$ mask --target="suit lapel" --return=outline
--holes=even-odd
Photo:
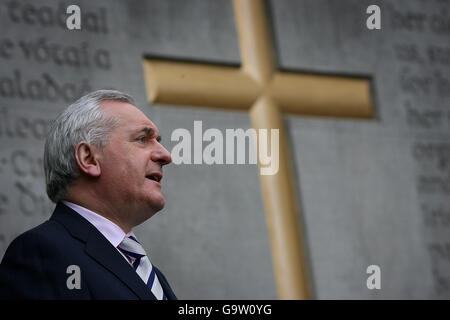
[[[165,277],[161,272],[159,269],[154,266],[153,267],[155,268],[155,272],[162,287],[167,299],[170,300],[177,300],[177,298],[170,287]]]
[[[50,219],[57,221],[63,225],[71,235],[86,243],[85,248],[86,253],[104,267],[111,272],[131,290],[141,299],[156,299],[150,290],[139,276],[120,254],[102,234],[90,223],[79,214],[60,202],[56,207],[52,216]]]

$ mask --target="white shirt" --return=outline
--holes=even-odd
[[[118,226],[110,220],[88,209],[76,204],[66,201],[62,201],[65,205],[69,207],[91,223],[118,251],[126,260],[129,263],[131,263],[127,257],[118,249],[118,245],[122,242],[125,237],[131,236],[136,237],[132,230],[130,232],[126,233]]]

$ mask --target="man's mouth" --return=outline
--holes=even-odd
[[[162,178],[162,174],[160,173],[153,173],[145,176],[147,177],[145,178],[158,182],[160,182]]]

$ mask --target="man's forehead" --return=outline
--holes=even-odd
[[[112,116],[117,117],[120,123],[128,127],[140,127],[138,128],[147,127],[151,127],[157,129],[153,123],[143,112],[133,105],[128,103],[117,101],[103,101],[101,106],[105,112]]]

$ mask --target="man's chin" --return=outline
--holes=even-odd
[[[162,196],[158,199],[151,199],[148,204],[149,207],[152,212],[152,215],[156,214],[159,211],[163,209],[165,205],[165,201],[163,197]]]
[[[157,205],[153,205],[152,207],[153,215],[157,213],[163,209],[165,204],[164,203],[160,205],[155,206]]]
[[[161,210],[164,208],[164,200],[161,204],[161,202],[156,203],[154,201],[150,202],[147,202],[146,205],[140,208],[140,212],[138,215],[139,219],[136,224],[137,225],[138,225],[146,221],[155,215]]]

